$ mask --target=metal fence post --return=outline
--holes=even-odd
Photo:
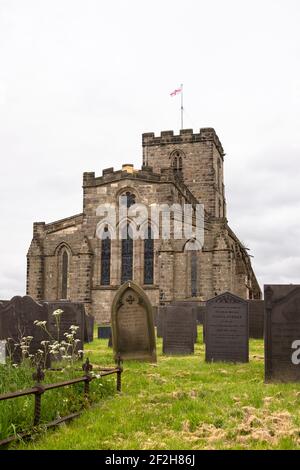
[[[82,369],[83,369],[85,373],[84,390],[84,394],[85,398],[89,398],[90,387],[90,383],[92,379],[90,372],[92,371],[93,367],[90,363],[89,358],[87,358],[85,363],[83,364]]]
[[[37,390],[34,394],[35,398],[34,415],[34,426],[36,426],[39,424],[41,416],[41,397],[45,390],[41,383],[44,379],[44,373],[40,365],[40,363],[37,367],[36,371],[32,376],[33,380],[36,382],[35,387]]]

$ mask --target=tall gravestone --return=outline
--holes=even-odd
[[[171,305],[164,308],[163,342],[163,353],[169,355],[177,355],[192,354],[194,353],[195,331],[196,318],[195,311],[188,306],[176,305]]]
[[[264,289],[265,305],[265,380],[279,382],[300,382],[300,285],[266,285]]]
[[[35,321],[48,321],[48,314],[47,307],[40,303],[34,301],[31,297],[27,296],[23,297],[17,296],[10,301],[0,304],[0,339],[6,340],[10,337],[13,341],[7,341],[7,349],[8,355],[12,355],[12,360],[16,363],[20,362],[22,356],[20,347],[16,346],[16,347],[12,344],[19,344],[22,338],[30,336],[33,338],[30,343],[29,354],[35,354],[39,349],[43,349],[41,346],[41,341],[48,340],[48,336],[46,334],[41,328],[34,324]]]
[[[94,337],[94,326],[95,320],[93,316],[89,314],[85,313],[85,324],[84,337],[84,341],[85,343],[89,343],[93,341]]]
[[[264,339],[264,323],[265,309],[265,305],[264,300],[248,300],[249,310],[249,337],[255,339]]]
[[[81,340],[77,344],[75,353],[79,350],[83,350],[84,346],[85,332],[86,328],[85,321],[85,311],[84,304],[80,303],[65,301],[55,301],[51,302],[43,302],[47,308],[48,312],[48,327],[49,331],[55,339],[60,341],[65,339],[65,333],[70,333],[70,327],[74,325],[79,327],[77,332],[75,338]],[[59,309],[63,310],[63,314],[61,315],[59,329],[60,327],[59,336],[58,338],[56,321],[54,315],[53,317],[53,312]]]
[[[249,330],[248,307],[248,302],[228,292],[227,292],[207,301],[206,305],[205,328],[206,360],[208,362],[218,361],[227,362],[249,362]]]
[[[120,287],[113,301],[111,318],[113,346],[115,359],[119,357],[124,360],[129,359],[156,362],[156,349],[152,307],[150,302],[144,291],[138,285],[131,281],[128,281]]]
[[[165,306],[160,306],[158,307],[157,316],[157,326],[156,324],[157,332],[157,336],[158,338],[162,338],[163,336],[163,328],[164,320]]]

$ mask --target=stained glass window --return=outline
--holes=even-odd
[[[61,295],[62,299],[67,299],[68,297],[68,286],[69,266],[69,257],[68,252],[64,249],[62,256],[62,278]]]
[[[102,239],[101,246],[101,285],[110,285],[110,276],[111,254],[111,240],[109,237],[109,233],[107,229],[104,230],[106,231],[107,235],[106,237]]]
[[[154,275],[154,242],[152,234],[151,226],[149,226],[148,229],[148,235],[146,239],[145,237],[144,244],[144,284],[149,285],[149,284],[153,284],[154,280],[153,281]]]
[[[125,236],[122,237],[121,258],[121,282],[122,284],[129,280],[133,280],[133,241],[130,235],[129,228],[129,224],[127,224],[125,232]]]
[[[192,252],[191,250],[191,296],[193,297],[197,297],[197,252],[193,250]]]

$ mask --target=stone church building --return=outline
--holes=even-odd
[[[40,222],[34,223],[32,240],[27,257],[27,294],[38,300],[67,300],[83,302],[88,312],[94,315],[98,322],[108,322],[110,318],[110,308],[117,289],[127,280],[133,280],[144,288],[153,306],[186,299],[206,300],[225,291],[229,291],[245,299],[261,299],[261,291],[251,265],[251,261],[246,249],[230,228],[226,216],[226,203],[223,176],[224,150],[214,128],[202,128],[198,134],[189,129],[181,130],[179,135],[174,135],[173,131],[165,131],[156,137],[153,132],[142,135],[143,155],[143,165],[139,171],[129,164],[123,165],[122,170],[104,169],[101,177],[89,172],[83,174],[83,213],[51,223]],[[100,204],[118,204],[120,196],[126,196],[129,203],[141,203],[149,207],[155,204],[203,204],[205,209],[204,228],[204,244],[201,250],[189,249],[193,240],[153,238],[133,240],[128,235],[124,240],[97,237],[97,226],[101,218],[96,212]],[[119,220],[118,224],[127,230],[129,220]],[[145,229],[150,235],[152,230],[150,220]]]

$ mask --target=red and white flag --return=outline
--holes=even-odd
[[[170,95],[172,97],[173,97],[182,92],[182,88],[177,88],[179,89],[175,89]]]

